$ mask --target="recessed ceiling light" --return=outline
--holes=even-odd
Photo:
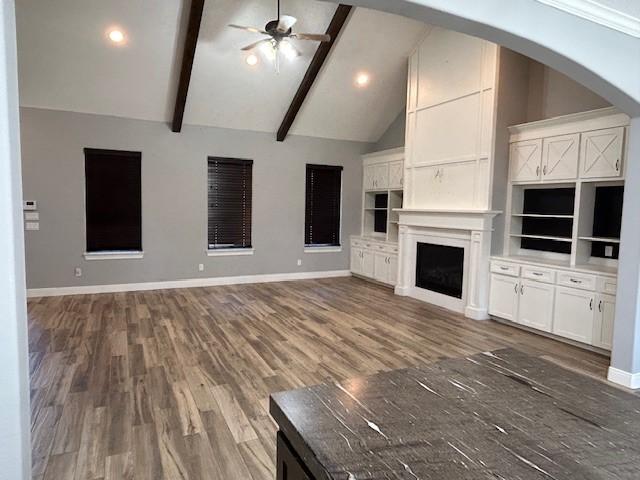
[[[251,54],[247,56],[245,60],[246,62],[249,66],[253,66],[257,65],[258,61],[258,57],[254,54]]]
[[[115,44],[123,44],[125,40],[125,35],[122,30],[118,29],[111,29],[108,33],[108,38]]]
[[[355,79],[355,83],[357,87],[363,88],[368,86],[370,82],[370,75],[365,72],[361,72],[356,75]]]

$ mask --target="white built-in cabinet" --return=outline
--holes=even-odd
[[[490,296],[489,312],[492,316],[576,342],[608,350],[612,348],[617,282],[617,257],[610,253],[620,244],[619,232],[608,235],[596,235],[596,225],[608,216],[606,223],[616,222],[612,215],[621,215],[620,209],[598,207],[598,193],[613,188],[621,192],[624,185],[626,136],[629,118],[612,107],[510,127],[510,152],[503,254],[494,256],[491,261]]]
[[[623,161],[624,131],[624,127],[618,127],[607,129],[600,129],[582,134],[581,155],[580,173],[581,177],[586,178],[618,177],[622,175]]]
[[[534,329],[549,333],[578,342],[610,350],[612,345],[613,325],[615,314],[615,292],[617,283],[614,275],[597,275],[579,272],[569,269],[551,269],[544,265],[518,262],[501,257],[491,260],[490,315]],[[541,280],[531,280],[536,277]]]
[[[367,239],[363,237],[353,237],[351,241],[351,272],[356,275],[369,278],[378,282],[390,285],[395,285],[397,281],[398,259],[398,249],[397,244],[376,241]]]
[[[404,165],[404,149],[400,148],[366,155],[363,158],[362,234],[351,238],[351,270],[353,274],[393,286],[397,283],[398,267],[398,237],[399,233],[398,214],[395,209],[403,208]]]

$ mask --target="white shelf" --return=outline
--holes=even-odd
[[[578,238],[581,240],[589,241],[593,242],[610,243],[615,243],[619,244],[620,243],[620,239],[619,238],[611,237],[596,237],[582,236]]]
[[[386,208],[365,208],[365,211],[384,211],[389,210]]]
[[[529,214],[519,213],[515,213],[511,215],[514,217],[518,217],[539,218],[553,218],[568,219],[572,219],[575,217],[572,215],[562,215],[540,214]]]
[[[511,233],[510,236],[513,237],[525,238],[534,239],[547,240],[563,242],[571,243],[573,239],[565,237],[559,237],[540,235],[517,234]]]

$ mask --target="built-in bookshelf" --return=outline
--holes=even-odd
[[[513,185],[509,237],[510,254],[534,256],[539,255],[566,259],[568,263],[583,264],[603,262],[615,262],[619,256],[620,233],[623,194],[624,190],[623,181],[615,182],[591,182],[551,185]]]
[[[364,198],[363,235],[369,237],[392,242],[398,242],[398,213],[393,209],[402,208],[403,202],[403,190],[388,190],[383,192],[379,191],[375,191],[365,192]]]

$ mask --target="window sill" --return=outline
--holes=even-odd
[[[207,256],[211,257],[224,256],[249,256],[254,254],[254,248],[238,248],[234,249],[207,249]]]
[[[330,246],[324,247],[321,246],[317,247],[305,247],[304,249],[304,253],[338,253],[342,252],[342,247],[340,246]]]
[[[145,256],[143,251],[106,251],[104,252],[85,252],[84,255],[85,260],[114,260],[137,259],[141,259]]]

